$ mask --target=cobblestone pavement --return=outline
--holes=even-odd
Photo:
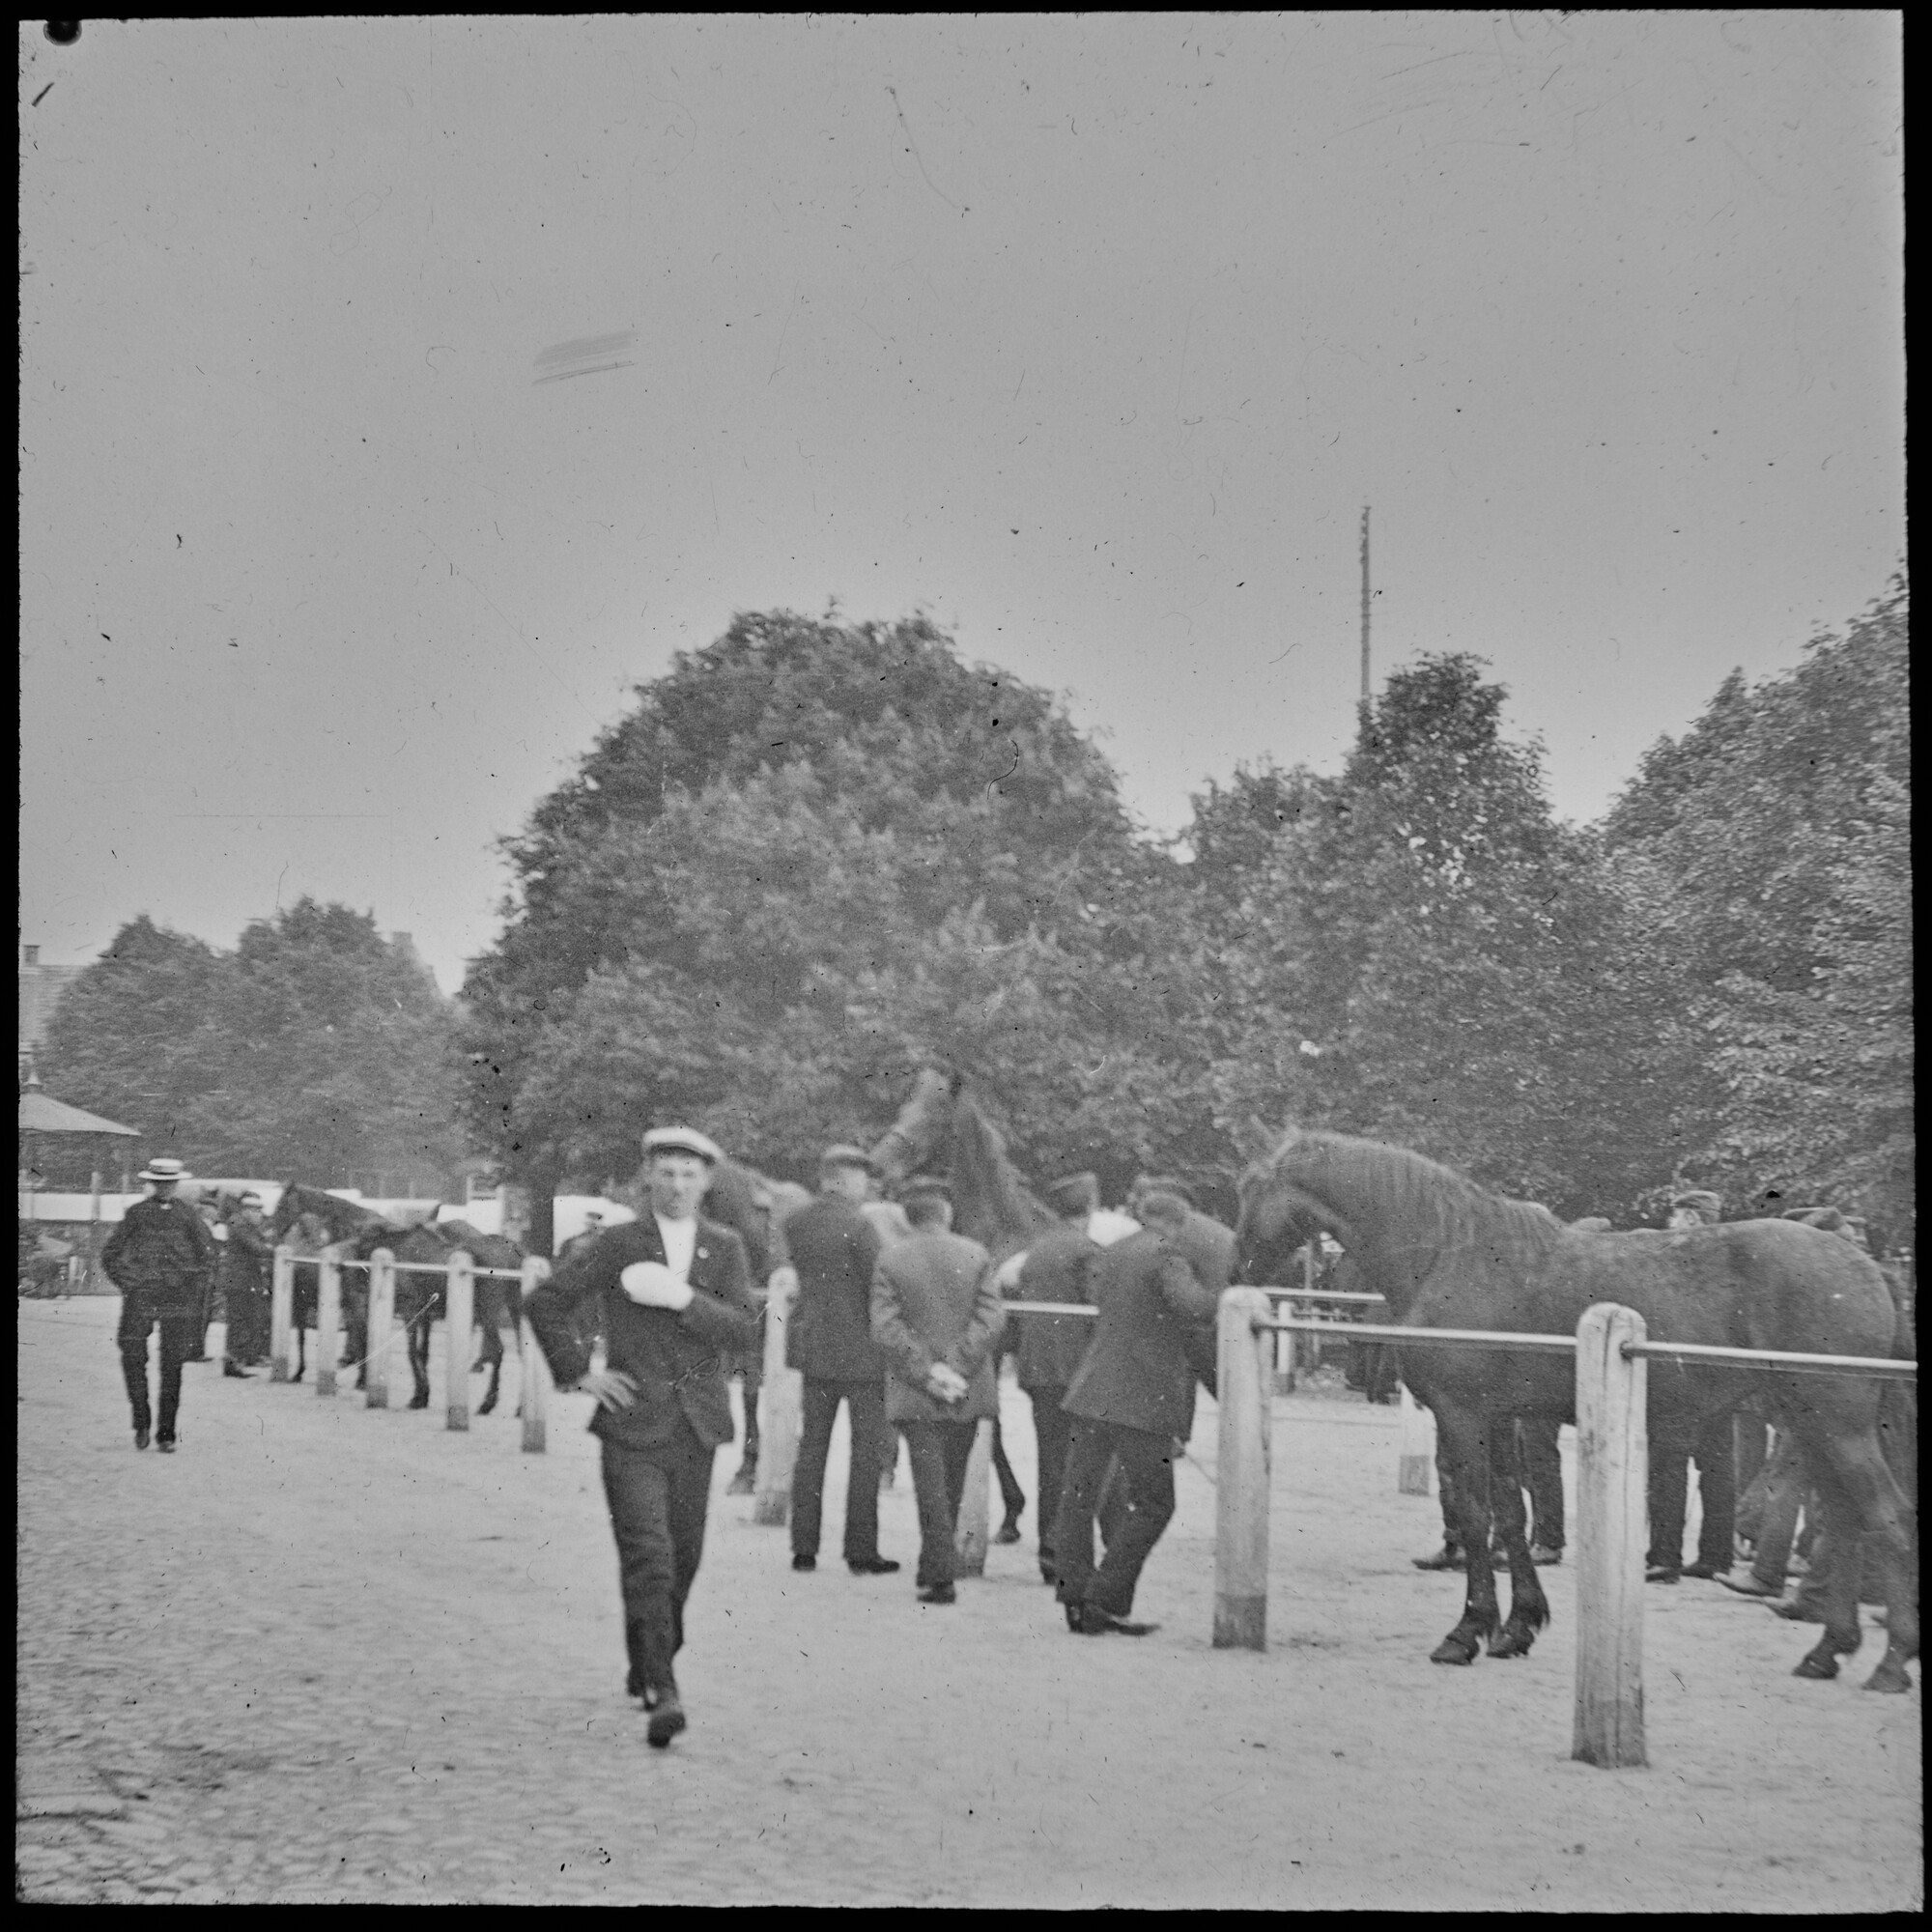
[[[1212,1404],[1179,1472],[1180,1512],[1151,1564],[1137,1609],[1163,1627],[1143,1643],[1069,1638],[1037,1578],[1031,1523],[947,1609],[921,1608],[909,1582],[916,1534],[906,1471],[882,1501],[882,1540],[900,1576],[856,1580],[837,1559],[842,1441],[837,1441],[821,1569],[794,1577],[782,1532],[752,1524],[750,1500],[723,1494],[737,1452],[720,1453],[711,1537],[680,1673],[694,1726],[668,1752],[650,1752],[624,1698],[614,1567],[582,1399],[558,1400],[547,1455],[520,1453],[512,1360],[501,1413],[447,1433],[440,1394],[425,1415],[189,1367],[177,1456],[133,1453],[112,1341],[112,1299],[19,1305],[16,1898],[36,1900],[1077,1904],[1871,1910],[1919,1905],[1919,1703],[1789,1678],[1803,1636],[1711,1585],[1666,1593],[1646,1634],[1652,1770],[1605,1775],[1568,1762],[1573,1618],[1567,1570],[1548,1573],[1557,1620],[1529,1661],[1445,1672],[1424,1659],[1453,1616],[1460,1584],[1408,1568],[1435,1532],[1435,1504],[1394,1494],[1393,1411],[1295,1399],[1277,1405],[1272,1645],[1264,1657],[1211,1652]],[[1009,1444],[1031,1493],[1027,1406],[1008,1390]]]

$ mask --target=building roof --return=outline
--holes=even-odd
[[[107,1135],[138,1137],[140,1131],[57,1101],[39,1092],[28,1092],[19,1096],[18,1129],[25,1132]]]

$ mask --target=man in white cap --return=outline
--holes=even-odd
[[[116,1336],[131,1410],[136,1450],[148,1448],[152,1421],[148,1374],[149,1337],[158,1324],[160,1338],[159,1416],[156,1443],[162,1454],[175,1451],[183,1365],[196,1345],[204,1296],[218,1257],[218,1248],[194,1206],[178,1199],[179,1185],[187,1174],[184,1163],[171,1157],[155,1157],[139,1175],[152,1188],[151,1196],[129,1208],[100,1251],[103,1270],[122,1292],[124,1302]]]
[[[567,1258],[526,1303],[526,1314],[559,1388],[592,1394],[598,1405],[589,1427],[602,1440],[602,1474],[618,1552],[629,1668],[626,1689],[648,1713],[648,1744],[662,1749],[688,1724],[672,1667],[683,1641],[683,1612],[701,1556],[715,1451],[734,1435],[724,1373],[727,1352],[755,1346],[761,1329],[745,1249],[737,1232],[699,1216],[698,1208],[724,1153],[707,1136],[688,1128],[667,1126],[642,1137],[649,1209],[633,1222],[605,1230],[588,1247]],[[601,1316],[608,1368],[593,1371],[585,1333],[593,1313]]]

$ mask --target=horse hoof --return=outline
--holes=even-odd
[[[1862,1687],[1864,1690],[1885,1693],[1901,1694],[1909,1692],[1912,1687],[1908,1671],[1902,1666],[1885,1662],[1880,1665]]]
[[[1815,1651],[1806,1655],[1791,1673],[1797,1678],[1820,1681],[1833,1680],[1840,1673],[1836,1658],[1827,1651]]]
[[[1523,1657],[1529,1655],[1534,1637],[1525,1634],[1505,1629],[1491,1640],[1488,1647],[1490,1657],[1501,1659]]]
[[[479,1416],[491,1414],[496,1406],[495,1400],[487,1400],[478,1406],[476,1412]]]
[[[409,1405],[410,1409],[426,1409],[429,1405],[429,1397],[426,1394],[412,1397]]]
[[[1474,1662],[1478,1654],[1476,1645],[1472,1641],[1452,1636],[1443,1640],[1431,1654],[1431,1661],[1436,1663],[1460,1665],[1468,1665]]]

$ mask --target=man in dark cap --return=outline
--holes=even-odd
[[[1014,1320],[1018,1382],[1031,1404],[1036,1427],[1038,1519],[1038,1562],[1043,1582],[1057,1582],[1053,1541],[1071,1421],[1061,1406],[1094,1335],[1094,1321],[1087,1316],[1029,1316]],[[1103,1250],[1087,1230],[1099,1203],[1096,1177],[1084,1173],[1058,1179],[1045,1190],[1046,1201],[1061,1217],[1061,1225],[1034,1240],[1017,1274],[1017,1298],[1023,1301],[1092,1305],[1091,1269]]]
[[[619,1556],[629,1668],[626,1690],[648,1713],[648,1744],[663,1748],[688,1724],[672,1667],[684,1638],[683,1611],[700,1561],[715,1451],[734,1435],[724,1368],[724,1351],[753,1346],[761,1326],[744,1245],[735,1231],[701,1217],[697,1209],[723,1152],[709,1138],[687,1127],[656,1128],[642,1137],[648,1202],[636,1221],[607,1230],[538,1287],[525,1309],[559,1389],[590,1393],[599,1405],[589,1427],[602,1440],[602,1475]],[[601,1314],[608,1367],[594,1371],[585,1333],[592,1312]]]
[[[790,1530],[793,1571],[815,1570],[821,1530],[823,1485],[831,1435],[840,1403],[847,1407],[850,1435],[843,1542],[844,1561],[855,1576],[893,1574],[901,1566],[880,1554],[878,1544],[878,1477],[890,1437],[885,1417],[886,1357],[871,1336],[871,1279],[882,1243],[861,1206],[870,1195],[879,1170],[869,1154],[853,1144],[835,1144],[819,1157],[819,1197],[794,1211],[783,1223],[784,1243],[799,1281],[786,1330],[786,1362],[803,1376],[802,1425],[791,1488]]]
[[[1651,1545],[1646,1560],[1646,1582],[1675,1585],[1683,1575],[1712,1580],[1732,1569],[1735,1553],[1735,1445],[1732,1413],[1728,1410],[1709,1421],[1688,1450],[1682,1442],[1654,1439],[1651,1444],[1648,1488]],[[1721,1198],[1708,1189],[1687,1189],[1673,1196],[1665,1225],[1670,1232],[1691,1232],[1720,1221]],[[1702,1515],[1696,1561],[1683,1565],[1682,1547],[1689,1492],[1689,1463],[1695,1460]]]
[[[150,1197],[130,1207],[101,1249],[102,1269],[122,1292],[124,1303],[116,1337],[131,1409],[136,1450],[148,1448],[152,1417],[147,1368],[150,1334],[158,1326],[160,1363],[157,1447],[163,1454],[175,1451],[183,1364],[194,1348],[209,1282],[219,1251],[195,1207],[179,1199],[178,1188],[187,1175],[183,1161],[156,1156],[138,1177],[152,1187]]]
[[[1054,1538],[1057,1591],[1070,1631],[1085,1634],[1144,1634],[1151,1626],[1127,1622],[1140,1571],[1175,1511],[1174,1461],[1193,1429],[1196,1372],[1188,1351],[1189,1329],[1214,1320],[1219,1296],[1201,1282],[1181,1251],[1191,1208],[1178,1194],[1156,1190],[1140,1198],[1143,1232],[1104,1250],[1092,1269],[1096,1332],[1063,1404],[1073,1423]],[[1126,1512],[1097,1569],[1094,1559],[1094,1524],[1107,1464],[1117,1458],[1126,1498]]]
[[[979,1243],[951,1232],[952,1201],[947,1182],[921,1177],[902,1191],[912,1237],[881,1249],[873,1268],[870,1328],[888,1359],[886,1419],[900,1428],[908,1444],[921,1526],[921,1548],[916,1581],[921,1602],[937,1605],[955,1602],[954,1536],[977,1423],[997,1415],[996,1348],[1005,1321],[990,1256]]]
[[[242,1194],[228,1227],[218,1264],[226,1312],[224,1376],[246,1378],[248,1370],[267,1355],[272,1274],[272,1245],[264,1222],[262,1196],[251,1190]]]

